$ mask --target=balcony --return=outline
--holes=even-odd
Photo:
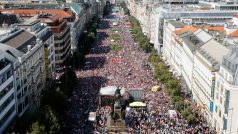
[[[64,30],[59,33],[55,33],[55,38],[58,39],[56,38],[60,39],[65,33],[70,31],[70,27],[68,26],[66,26]]]
[[[56,40],[54,41],[56,45],[57,44],[63,43],[63,39],[59,39],[61,40]]]
[[[4,118],[3,117],[15,103],[14,99],[12,100],[11,100],[9,104],[8,104],[6,108],[5,106],[5,108],[0,115],[0,119]]]
[[[0,62],[0,74],[1,74],[11,67],[11,64],[3,63]]]
[[[69,50],[71,46],[72,45],[68,45],[64,50],[63,52],[55,53],[55,56],[61,56],[61,57],[65,55],[66,55],[66,54]]]
[[[8,119],[7,117],[4,123],[0,125],[1,127],[0,128],[5,128],[12,122],[16,115],[16,111],[14,108],[12,113],[10,113],[10,115],[8,117]],[[2,133],[1,130],[0,133]]]
[[[0,99],[0,106],[14,93],[13,87],[8,91],[8,93],[4,95],[6,96],[2,96],[4,97]]]
[[[0,93],[7,85],[11,84],[9,83],[13,81],[13,76],[12,76],[8,78],[4,83],[0,85]]]
[[[1,70],[7,66],[11,64],[10,63],[8,60],[2,59],[0,62],[0,70]]]

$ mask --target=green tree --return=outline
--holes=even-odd
[[[48,133],[49,134],[59,134],[60,132],[60,126],[58,118],[55,113],[50,106],[46,105],[48,106],[45,106],[44,110],[45,116],[43,120],[43,124],[44,124],[46,129]]]
[[[181,100],[177,102],[175,102],[175,106],[178,111],[180,112],[186,109],[188,105],[187,103],[182,100]]]
[[[148,61],[151,63],[159,63],[160,61],[159,57],[158,56],[158,55],[153,52],[149,54]]]
[[[190,114],[187,118],[188,124],[190,124],[191,125],[196,123],[197,121],[194,115],[192,114]]]
[[[67,71],[61,76],[59,80],[61,83],[59,86],[60,90],[66,95],[69,96],[72,91],[74,87],[77,82],[77,77],[75,73],[72,69],[68,68],[67,67]]]
[[[165,72],[165,71],[164,69],[161,76],[160,74],[160,81],[164,83],[171,79],[171,76]]]
[[[56,91],[55,89],[48,89],[50,90],[46,90],[43,94],[44,94],[42,100],[42,105],[48,105],[58,113],[60,114],[64,114],[63,113],[67,108],[67,104],[68,104],[67,100],[67,96],[60,91]]]
[[[37,122],[39,119],[43,117],[42,115],[42,111],[40,110],[38,110],[34,112],[27,112],[23,114],[20,118],[17,118],[16,122],[12,131],[16,132],[17,133],[26,133],[28,129],[29,131],[33,122]]]
[[[179,101],[180,101],[184,100],[179,96],[172,96],[172,103],[174,104]]]
[[[183,112],[181,113],[183,118],[186,119],[187,119],[187,118],[191,113],[192,115],[192,108],[188,106],[185,110],[181,111]]]
[[[47,133],[45,129],[45,126],[44,125],[40,125],[38,122],[36,122],[32,124],[31,127],[30,132],[27,132],[27,134],[46,134]]]
[[[81,52],[76,52],[74,53],[73,54],[73,61],[74,63],[76,68],[82,68],[84,66],[85,62],[85,54],[84,54]]]

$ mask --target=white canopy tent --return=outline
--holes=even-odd
[[[174,110],[170,110],[168,111],[170,118],[177,118],[177,112]]]
[[[88,120],[91,121],[96,121],[96,112],[89,112],[89,115]]]
[[[131,107],[146,107],[146,103],[135,101],[137,102],[133,102],[128,105]]]
[[[117,86],[106,86],[108,87],[104,87],[100,89],[100,95],[110,96],[114,96],[115,92],[117,88]],[[121,95],[124,95],[125,91],[125,88],[121,87],[118,88],[122,89],[120,91]]]

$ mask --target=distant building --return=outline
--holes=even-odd
[[[43,23],[47,24],[50,28],[51,30],[54,34],[55,54],[55,64],[56,72],[62,72],[68,57],[70,56],[71,50],[73,51],[78,48],[77,47],[77,42],[76,29],[78,29],[79,23],[78,25],[79,21],[76,18],[75,14],[71,11],[68,10],[70,9],[48,9],[44,10],[28,9],[17,9],[13,10],[3,10],[1,11],[8,12],[12,12],[20,16],[20,17],[26,21],[31,18],[35,16],[36,17]]]
[[[76,3],[70,3],[69,6],[70,4],[70,9],[75,13],[76,17],[75,21],[77,21],[77,26],[74,28],[76,28],[75,31],[76,29],[75,34],[76,32],[75,37],[76,35],[75,40],[75,45],[77,45],[81,34],[82,34],[84,29],[85,29],[86,25],[85,27],[86,21],[86,16],[84,7]],[[74,49],[74,47],[78,48],[76,46],[72,46],[73,48],[71,49]]]
[[[1,3],[8,4],[16,4],[14,3],[20,4],[25,3],[29,4],[30,3],[55,3],[59,0],[20,0],[22,1],[16,0],[3,0],[5,1],[1,1]]]
[[[223,2],[193,1],[194,0],[180,1],[169,0],[161,1],[144,1],[128,0],[126,2],[131,14],[138,19],[141,25],[143,33],[149,38],[150,38],[150,42],[154,44],[154,47],[161,55],[161,51],[163,46],[163,27],[165,19],[170,19],[174,20],[181,21],[188,24],[209,24],[214,25],[221,26],[232,21],[234,15],[237,14],[238,8],[238,4],[234,2],[230,1]]]
[[[157,20],[155,22],[151,22],[151,23],[155,23],[151,25],[155,25],[156,29],[151,29],[150,38],[151,38],[151,42],[154,43],[154,47],[160,52],[163,42],[163,29],[164,19],[177,19],[189,24],[209,24],[218,25],[222,26],[223,25],[227,22],[231,21],[233,17],[237,12],[236,10],[225,10],[221,11],[219,10],[209,9],[203,10],[205,9],[199,9],[200,7],[196,8],[192,7],[172,6],[168,6],[166,7],[159,7],[153,11],[152,16],[154,16],[150,18],[154,18]]]
[[[70,31],[70,27],[71,26],[67,25],[67,21],[59,16],[60,15],[56,15],[52,16],[48,14],[44,15],[40,15],[39,18],[40,19],[42,23],[46,23],[50,28],[54,34],[54,39],[55,57],[55,66],[56,72],[62,72],[69,56],[70,56],[71,50],[71,40]]]

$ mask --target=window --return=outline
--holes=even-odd
[[[9,97],[0,107],[0,113],[3,112],[3,109],[4,111],[6,107],[11,103],[14,98],[14,94],[13,94],[10,96]]]
[[[219,93],[217,91],[216,96],[217,101],[219,98]]]
[[[4,83],[3,82],[3,78],[4,77],[0,76],[0,84]]]
[[[216,113],[217,113],[217,109],[218,109],[216,105],[215,108]]]
[[[2,126],[13,112],[15,111],[15,105],[13,105],[9,110],[3,117],[0,121],[0,126]]]
[[[220,96],[220,104],[222,104],[222,96]]]
[[[22,111],[22,104],[19,104],[18,107],[18,113],[21,113]]]
[[[12,82],[4,88],[0,93],[0,99],[2,99],[13,87],[13,82]]]
[[[224,88],[222,84],[221,87],[221,92],[223,93]]]
[[[221,117],[221,110],[219,110],[219,117]]]
[[[217,89],[221,88],[220,87],[220,84],[218,80],[217,82]]]

